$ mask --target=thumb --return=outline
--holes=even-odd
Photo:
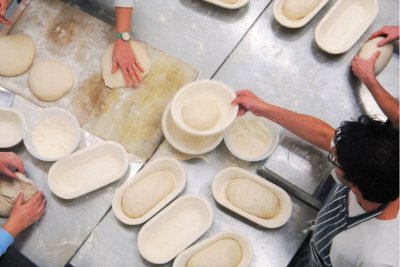
[[[22,192],[20,192],[14,204],[14,206],[21,206],[23,204],[24,198],[24,193]]]
[[[112,62],[112,68],[111,72],[114,73],[117,71],[118,67],[117,63],[115,59],[113,59]]]
[[[375,62],[380,55],[381,53],[382,52],[378,51],[374,53],[371,58],[372,62],[374,62],[375,64]]]

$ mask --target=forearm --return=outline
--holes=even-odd
[[[131,24],[132,8],[122,7],[115,7],[116,19],[116,31],[119,32],[130,32],[131,28]]]

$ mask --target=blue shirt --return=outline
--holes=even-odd
[[[14,238],[8,232],[2,228],[0,228],[0,256],[4,254],[10,245],[14,242]]]

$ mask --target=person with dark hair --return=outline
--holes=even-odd
[[[303,139],[328,152],[328,159],[335,167],[332,172],[332,176],[338,184],[334,192],[321,209],[316,218],[307,256],[300,266],[399,266],[399,219],[398,215],[399,207],[399,132],[388,123],[375,120],[367,116],[361,116],[355,121],[345,121],[336,130],[326,123],[314,117],[294,112],[265,102],[248,90],[240,90],[232,103],[239,106],[239,116],[249,111],[256,115],[265,117],[279,124]]]

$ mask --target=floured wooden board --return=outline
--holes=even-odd
[[[30,2],[10,33],[25,33],[33,39],[36,47],[36,56],[32,65],[45,59],[51,59],[58,60],[69,65],[73,70],[76,81],[75,87],[67,94],[59,100],[54,102],[43,102],[33,96],[28,87],[28,77],[27,72],[17,77],[0,77],[0,85],[43,107],[56,106],[66,108],[76,115],[82,127],[102,138],[119,142],[126,148],[128,152],[143,160],[150,158],[162,139],[161,120],[163,110],[174,95],[183,85],[196,79],[198,72],[191,66],[163,52],[144,43],[140,43],[148,52],[152,62],[152,68],[142,85],[135,89],[131,88],[111,89],[105,87],[101,74],[101,57],[105,49],[114,39],[114,28],[107,24],[85,13],[58,0],[40,0]]]

